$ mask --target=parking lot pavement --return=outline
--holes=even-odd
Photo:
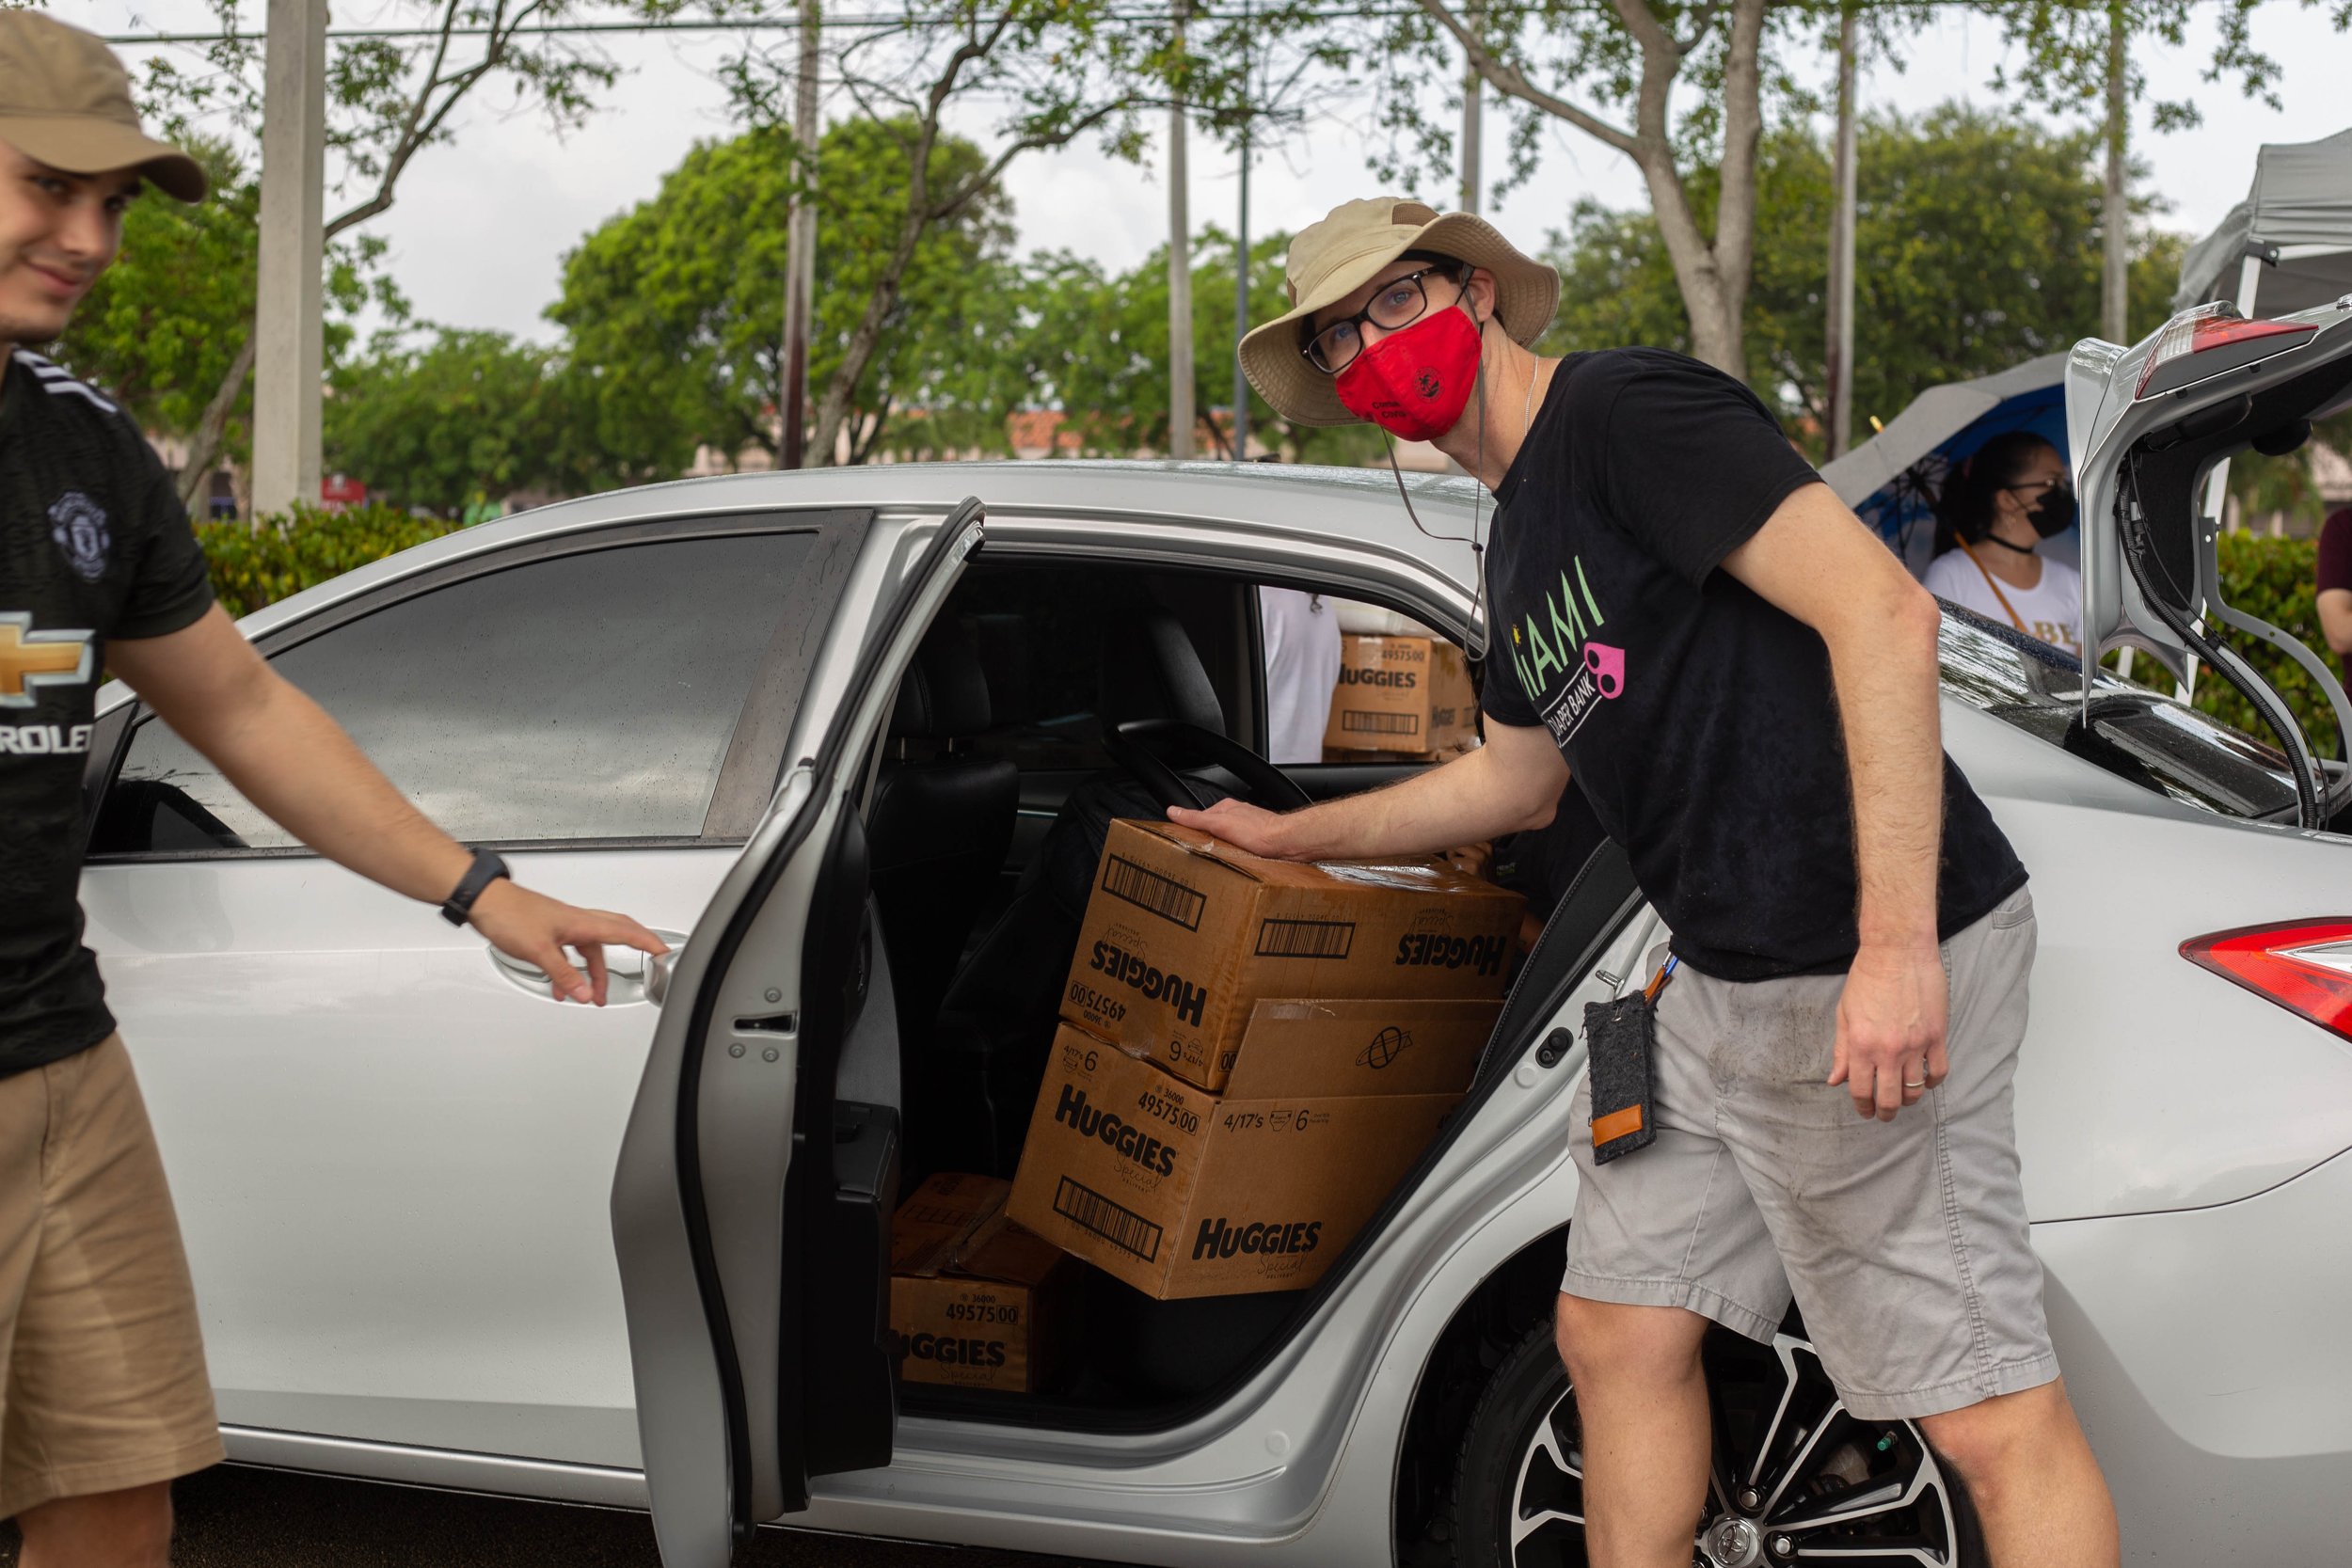
[[[660,1568],[649,1522],[640,1513],[513,1501],[223,1466],[180,1482],[175,1491],[179,1515],[174,1568]],[[737,1568],[1089,1568],[1071,1560],[859,1540],[768,1529],[736,1558]],[[0,1524],[0,1565],[17,1561],[13,1528]]]

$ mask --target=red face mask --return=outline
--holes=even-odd
[[[1450,306],[1391,334],[1359,353],[1335,378],[1334,390],[1343,407],[1405,440],[1429,441],[1450,430],[1460,419],[1473,390],[1481,355],[1481,333],[1464,309]]]

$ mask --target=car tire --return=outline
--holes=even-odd
[[[1845,1412],[1808,1341],[1785,1332],[1767,1347],[1721,1330],[1710,1330],[1704,1353],[1717,1449],[1705,1518],[1694,1521],[1694,1564],[1771,1568],[1829,1555],[1846,1568],[1988,1568],[1979,1528],[1958,1480],[1908,1421],[1863,1421]],[[1452,1484],[1432,1535],[1450,1546],[1453,1568],[1587,1568],[1581,1519],[1581,1438],[1572,1390],[1548,1323],[1534,1326],[1497,1362],[1464,1430]]]

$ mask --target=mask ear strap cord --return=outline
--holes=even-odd
[[[1394,443],[1386,428],[1375,425],[1380,430],[1385,452],[1403,504],[1414,527],[1432,541],[1464,543],[1470,546],[1473,557],[1475,581],[1470,627],[1466,637],[1467,652],[1471,658],[1484,661],[1491,641],[1486,636],[1483,618],[1486,603],[1485,544],[1480,531],[1486,488],[1482,480],[1478,482],[1470,537],[1436,533],[1420,520],[1403,480],[1394,451]],[[1474,381],[1478,423],[1476,461],[1483,469],[1485,418],[1485,381],[1483,361]]]

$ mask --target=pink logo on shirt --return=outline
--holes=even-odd
[[[1593,676],[1603,699],[1615,699],[1624,690],[1625,656],[1624,649],[1587,641],[1582,651],[1586,667]]]

